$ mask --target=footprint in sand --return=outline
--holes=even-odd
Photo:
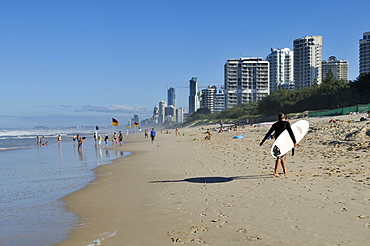
[[[201,238],[196,238],[194,239],[190,239],[189,241],[190,243],[205,244],[205,241]]]
[[[242,228],[238,228],[237,227],[236,232],[242,233],[246,233],[246,229]]]
[[[241,241],[256,241],[261,240],[261,238],[257,236],[248,236],[245,238],[241,239]]]
[[[291,230],[301,230],[300,226],[296,226],[298,225],[290,227],[293,229]]]

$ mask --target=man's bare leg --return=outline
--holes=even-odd
[[[281,163],[283,170],[284,175],[288,174],[287,173],[287,170],[285,161],[285,157],[281,159]]]
[[[274,176],[276,177],[280,177],[280,174],[279,176],[278,171],[280,164],[280,158],[277,158],[275,163]]]

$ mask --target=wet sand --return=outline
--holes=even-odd
[[[261,148],[259,143],[269,127],[244,127],[234,131],[218,133],[214,132],[211,140],[204,140],[206,128],[201,130],[199,127],[180,129],[185,136],[175,136],[174,130],[171,134],[158,134],[154,145],[143,134],[129,137],[124,145],[115,149],[133,152],[130,156],[116,160],[114,164],[101,166],[97,170],[98,178],[87,187],[65,198],[69,208],[81,216],[79,223],[72,232],[71,238],[59,245],[250,245],[368,245],[370,230],[370,169],[368,155],[370,147],[370,121],[358,121],[362,115],[315,118],[309,118],[310,129],[306,137],[299,143],[295,156],[287,156],[288,176],[273,177],[274,160],[269,153],[273,140],[267,140]],[[328,123],[331,118],[343,120],[337,123]],[[238,139],[231,138],[242,134],[247,137]],[[344,120],[353,120],[349,124]]]

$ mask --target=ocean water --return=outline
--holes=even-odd
[[[0,215],[0,245],[12,246],[27,245],[55,245],[68,237],[70,231],[76,224],[78,219],[76,215],[65,209],[64,204],[60,199],[74,192],[83,188],[96,178],[93,169],[101,165],[112,163],[113,159],[123,157],[130,154],[126,152],[106,150],[105,145],[99,148],[93,138],[93,130],[79,130],[81,137],[87,137],[83,146],[82,151],[78,151],[77,145],[72,139],[72,133],[68,130],[18,130],[0,130]],[[36,146],[36,136],[42,136],[49,142],[47,146]],[[57,137],[60,133],[63,141],[58,145]]]

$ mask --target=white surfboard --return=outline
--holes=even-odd
[[[293,148],[294,146],[293,142],[287,130],[284,130],[275,141],[271,149],[271,155],[275,158],[283,156],[285,154]],[[309,127],[309,122],[305,120],[301,120],[291,125],[291,127],[297,143],[302,140],[305,135],[308,131]]]

